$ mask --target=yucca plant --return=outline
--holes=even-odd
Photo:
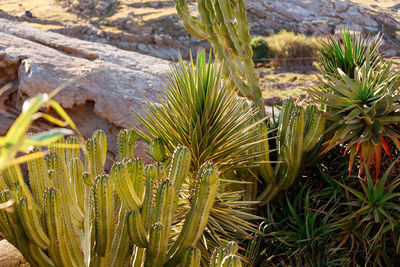
[[[362,66],[354,68],[354,80],[340,69],[337,70],[340,76],[340,79],[332,75],[325,75],[320,79],[319,84],[310,90],[309,92],[315,101],[325,106],[327,117],[332,123],[326,132],[333,134],[332,138],[324,144],[326,147],[325,152],[337,145],[342,144],[345,146],[345,152],[350,151],[349,175],[351,172],[354,160],[356,155],[360,154],[360,175],[363,171],[364,164],[366,161],[368,168],[375,159],[376,179],[377,179],[380,169],[382,149],[390,154],[387,143],[390,138],[399,150],[400,146],[399,139],[400,133],[396,125],[400,122],[400,97],[399,93],[400,79],[400,72],[392,74],[391,70],[392,62],[382,60],[373,67],[368,56],[365,62]]]
[[[257,203],[254,199],[243,201],[243,187],[235,189],[229,186],[230,182],[241,183],[234,171],[243,169],[256,165],[257,156],[261,154],[252,150],[254,146],[266,133],[258,133],[257,125],[263,122],[256,119],[256,110],[250,107],[246,100],[237,96],[233,90],[229,90],[229,80],[225,80],[217,63],[212,62],[210,53],[208,60],[205,51],[199,50],[196,63],[192,58],[187,66],[182,59],[178,63],[172,66],[171,73],[167,78],[163,96],[159,97],[159,103],[145,102],[145,109],[146,117],[137,116],[150,135],[138,131],[143,139],[150,143],[150,154],[153,159],[165,160],[163,154],[171,155],[175,146],[182,145],[189,148],[192,156],[192,171],[206,161],[212,161],[218,168],[222,176],[222,180],[217,195],[217,199],[211,211],[208,237],[204,247],[219,247],[224,239],[251,239],[250,233],[257,230],[257,226],[252,221],[260,218],[250,213],[249,208]],[[196,181],[194,174],[188,182],[190,188]],[[255,182],[254,178],[248,182]],[[165,146],[161,150],[161,144]]]
[[[340,32],[339,38],[332,36],[327,39],[322,38],[318,40],[317,45],[319,66],[322,72],[322,73],[336,76],[340,76],[338,69],[347,74],[350,78],[354,78],[355,70],[364,64],[368,58],[373,69],[380,61],[379,48],[382,41],[382,35],[378,35],[374,38],[368,37],[370,36],[365,37],[360,33],[355,31],[351,32],[347,27]]]
[[[228,89],[229,82],[224,79],[217,63],[211,61],[211,52],[208,61],[204,50],[199,50],[196,62],[191,59],[187,67],[182,58],[178,64],[172,65],[171,72],[166,81],[163,90],[164,96],[159,98],[159,103],[145,102],[145,109],[146,117],[137,116],[151,137],[141,134],[144,139],[150,142],[151,138],[159,138],[165,146],[167,155],[171,155],[175,146],[184,145],[191,150],[193,166],[195,169],[205,161],[213,161],[222,173],[235,169],[247,167],[254,164],[255,155],[249,154],[250,150],[259,136],[256,126],[257,122],[252,124],[255,118],[256,110],[249,108],[245,99],[239,97],[232,91]]]

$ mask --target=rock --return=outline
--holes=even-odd
[[[0,267],[28,267],[30,266],[25,260],[21,253],[13,246],[6,240],[1,240],[0,243]]]
[[[291,4],[289,2],[285,2],[277,1],[275,4],[275,10],[280,14],[286,17],[291,19],[298,20],[304,17],[310,16],[310,12],[302,7]]]
[[[375,32],[383,29],[390,33],[386,38],[391,38],[390,34],[393,35],[393,29],[396,29],[400,23],[397,17],[388,10],[380,9],[376,10],[362,6],[347,0],[252,0],[246,0],[249,21],[252,27],[252,34],[263,35],[267,35],[272,31],[278,31],[285,29],[297,32],[313,35],[325,35],[333,31],[336,25],[345,25],[351,28],[356,27],[360,28],[364,32]],[[319,23],[319,21],[324,21],[324,23]]]
[[[155,34],[154,37],[154,41],[156,44],[162,46],[160,45],[164,45],[164,37],[163,39],[164,35],[162,34]]]
[[[160,93],[162,79],[169,71],[169,63],[163,60],[133,52],[122,50],[109,45],[87,42],[55,33],[41,30],[16,22],[0,19],[0,50],[3,54],[0,64],[5,69],[9,69],[8,76],[3,77],[3,81],[15,80],[18,85],[14,93],[21,97],[30,97],[40,93],[48,93],[58,86],[75,78],[80,77],[77,81],[71,83],[62,91],[54,97],[63,107],[84,117],[71,116],[78,118],[80,131],[85,132],[87,138],[100,125],[110,137],[114,141],[119,129],[123,127],[140,126],[133,116],[131,111],[136,111],[143,116],[142,105],[143,99],[156,100],[156,95]],[[78,112],[84,108],[89,109],[82,113]],[[144,144],[139,144],[141,150]],[[15,102],[10,104],[18,106]],[[85,119],[85,114],[89,115]]]
[[[378,25],[378,23],[367,14],[361,14],[359,10],[356,6],[351,6],[348,10],[344,16],[344,21],[348,22],[349,23],[353,23],[370,27],[377,27]]]
[[[111,4],[108,2],[102,1],[98,1],[98,2],[95,7],[94,9],[97,14],[100,14],[105,12],[109,8]]]
[[[139,43],[138,46],[139,51],[146,52],[148,52],[149,49],[148,48],[145,44],[141,43]]]
[[[334,3],[335,7],[335,11],[341,13],[341,12],[345,12],[348,8],[349,4],[344,1],[342,1],[338,0],[340,1],[335,1]]]

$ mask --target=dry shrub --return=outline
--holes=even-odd
[[[311,68],[314,60],[315,48],[313,39],[307,37],[303,34],[297,34],[284,30],[276,34],[272,35],[267,38],[267,42],[270,50],[270,54],[273,59],[272,61],[272,65],[279,68],[292,69],[296,69]]]

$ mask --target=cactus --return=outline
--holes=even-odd
[[[241,260],[236,254],[238,250],[238,246],[237,243],[231,241],[227,243],[225,247],[216,248],[213,253],[210,262],[209,266],[212,267],[242,267],[242,262]]]
[[[255,71],[255,67],[252,60],[253,54],[251,46],[251,37],[249,33],[250,26],[246,17],[245,5],[243,0],[196,0],[201,21],[190,14],[190,10],[186,0],[174,0],[178,14],[189,33],[200,39],[207,39],[213,47],[217,58],[222,64],[225,77],[231,77],[240,94],[248,98],[259,111],[259,119],[265,119],[264,103],[259,84],[259,79]],[[263,154],[260,158],[258,172],[265,182],[266,186],[264,190],[258,198],[264,204],[269,201],[282,189],[288,188],[294,181],[298,174],[304,153],[314,148],[323,132],[325,121],[321,113],[316,111],[316,107],[311,106],[306,111],[299,107],[294,107],[293,101],[287,101],[282,109],[279,121],[280,126],[278,131],[280,135],[278,145],[278,164],[272,164],[270,157],[269,140],[263,140],[266,133],[270,135],[266,125],[259,124],[260,142],[256,147],[257,152]],[[253,187],[250,191],[257,191]]]
[[[251,46],[250,26],[247,20],[244,1],[240,0],[226,1],[228,0],[197,0],[198,9],[201,19],[201,21],[190,14],[189,7],[185,0],[174,0],[179,17],[181,18],[184,26],[190,34],[202,40],[207,39],[213,47],[217,58],[222,64],[225,77],[231,77],[236,87],[239,91],[240,95],[244,96],[253,101],[254,105],[259,109],[260,118],[265,118],[265,110],[262,95],[259,84],[259,79],[256,73],[253,59],[253,52]]]
[[[260,151],[268,151],[260,157],[261,163],[258,169],[260,176],[264,179],[266,186],[263,192],[259,195],[258,200],[265,204],[271,200],[279,191],[287,188],[292,185],[298,175],[301,165],[304,160],[305,154],[315,148],[320,139],[323,134],[325,125],[325,116],[320,112],[316,106],[310,105],[305,108],[300,106],[296,106],[292,100],[286,100],[283,104],[278,121],[277,138],[277,146],[278,150],[277,163],[273,165],[270,158],[269,141],[267,140],[261,143],[259,147]],[[260,131],[266,131],[262,127]]]
[[[163,142],[161,138],[155,138],[151,141],[150,146],[150,154],[155,161],[159,162],[163,162],[165,159],[166,154]]]
[[[107,150],[107,140],[103,131],[97,131],[86,142],[86,153],[83,161],[78,148],[67,144],[77,144],[78,140],[74,137],[58,141],[50,146],[50,153],[44,158],[33,158],[28,161],[30,188],[23,182],[19,165],[10,166],[3,170],[0,177],[0,203],[14,200],[15,204],[0,211],[0,231],[6,239],[19,249],[31,266],[196,266],[200,266],[201,256],[200,250],[196,246],[206,227],[211,208],[214,202],[218,186],[218,171],[216,166],[208,162],[203,164],[196,173],[199,182],[190,195],[187,186],[182,186],[189,173],[191,157],[189,149],[184,147],[177,147],[165,170],[161,165],[145,166],[141,160],[133,157],[133,147],[138,135],[131,130],[122,130],[118,137],[118,162],[114,163],[108,175],[104,170]],[[188,198],[183,203],[191,203],[188,213],[182,224],[177,224],[174,219],[182,215],[181,198]],[[34,148],[33,153],[37,152],[40,148]]]

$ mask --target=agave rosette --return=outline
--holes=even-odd
[[[351,172],[353,163],[356,155],[360,155],[360,174],[364,173],[364,162],[369,166],[375,159],[376,176],[376,180],[379,175],[382,149],[390,156],[390,151],[386,141],[390,138],[399,150],[400,148],[400,141],[399,143],[400,132],[397,124],[400,123],[400,97],[399,93],[400,77],[400,72],[392,74],[391,70],[392,62],[381,59],[374,68],[371,64],[368,54],[366,61],[360,68],[356,67],[354,71],[354,79],[351,78],[340,69],[338,67],[337,71],[340,77],[332,75],[326,74],[320,79],[320,83],[309,91],[312,97],[319,103],[326,107],[326,114],[332,123],[326,131],[334,134],[325,144],[325,152],[337,145],[342,144],[346,146],[345,152],[350,151],[350,156],[349,173]]]
[[[340,34],[340,40],[338,40],[334,37],[330,37],[327,39],[320,39],[317,44],[317,49],[319,54],[318,59],[322,72],[327,74],[339,76],[338,69],[340,69],[349,76],[353,78],[355,68],[363,65],[368,57],[372,66],[375,66],[379,61],[379,50],[382,40],[382,35],[378,35],[372,39],[370,36],[365,37],[355,31],[352,32],[348,29],[343,29]]]

